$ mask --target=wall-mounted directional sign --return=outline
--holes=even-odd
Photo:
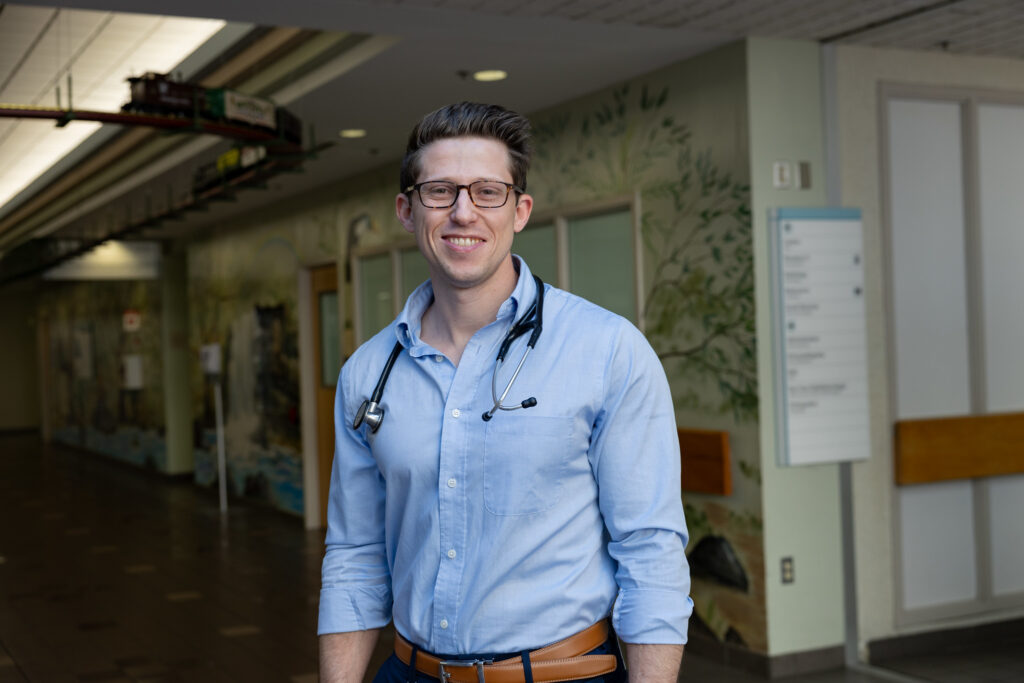
[[[799,465],[867,459],[870,453],[863,256],[863,233],[859,209],[781,208],[770,211],[772,302],[777,449],[780,465]]]

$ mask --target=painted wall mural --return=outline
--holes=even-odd
[[[191,346],[197,355],[201,345],[219,344],[222,356],[221,384],[223,400],[228,494],[266,502],[277,508],[300,516],[303,512],[302,449],[300,429],[297,282],[300,263],[332,258],[336,248],[333,209],[323,207],[314,210],[283,212],[284,218],[269,218],[266,223],[193,244],[189,249],[189,307]],[[195,481],[202,486],[217,486],[218,480],[214,394],[217,378],[204,375],[197,362],[192,373]]]
[[[735,493],[730,497],[683,494],[691,535],[688,553],[693,568],[694,632],[760,652],[767,652],[763,546],[758,440],[758,409],[753,268],[746,110],[745,52],[733,45],[534,117],[536,152],[529,186],[539,208],[576,206],[640,192],[645,292],[644,330],[666,368],[680,426],[729,431],[734,464]]]
[[[133,464],[160,471],[166,470],[162,381],[160,283],[155,281],[54,283],[46,286],[41,296],[40,308],[50,327],[50,375],[52,379],[54,439],[59,442],[97,452]]]

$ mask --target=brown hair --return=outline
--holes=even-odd
[[[474,136],[495,139],[507,146],[509,157],[509,168],[515,185],[522,191],[526,190],[527,173],[531,156],[530,123],[524,116],[500,106],[469,102],[463,102],[443,107],[426,115],[412,130],[401,166],[400,177],[400,191],[405,192],[406,188],[414,184],[421,170],[419,165],[421,149],[436,140],[467,136]]]

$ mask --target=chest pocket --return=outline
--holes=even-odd
[[[484,506],[487,511],[496,515],[526,515],[545,511],[557,503],[562,494],[569,455],[572,432],[572,419],[567,417],[554,417],[531,415],[525,410],[513,413],[499,413],[486,425],[484,439]]]

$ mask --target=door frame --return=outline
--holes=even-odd
[[[297,275],[297,295],[300,397],[300,425],[302,442],[303,492],[303,516],[305,529],[317,529],[327,525],[321,513],[319,458],[319,443],[317,419],[317,391],[320,380],[318,373],[319,358],[317,320],[314,314],[315,298],[313,290],[313,271],[326,266],[338,266],[333,262],[308,265],[301,268]],[[344,305],[340,283],[338,283],[339,325],[344,325]],[[340,334],[339,341],[344,346],[344,337]]]

